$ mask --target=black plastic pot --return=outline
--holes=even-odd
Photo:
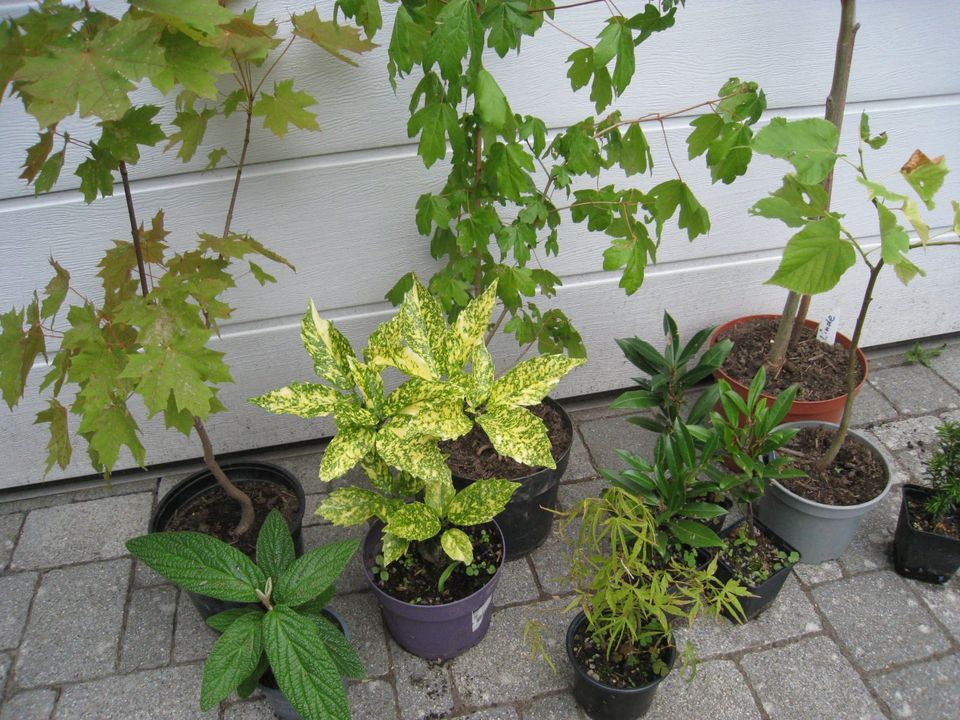
[[[951,578],[960,566],[960,540],[944,535],[916,529],[913,525],[908,500],[923,502],[932,494],[932,490],[918,485],[908,484],[903,486],[900,512],[894,540],[894,564],[897,573],[908,578],[930,583],[943,584]]]
[[[484,586],[469,596],[454,602],[438,605],[415,605],[396,598],[384,592],[377,584],[369,571],[381,549],[382,523],[378,519],[368,531],[362,546],[362,563],[366,579],[380,605],[383,618],[391,635],[398,644],[412,654],[433,661],[445,660],[458,656],[481,641],[488,630],[492,613],[492,598],[501,576],[504,563],[502,559],[496,572]],[[497,522],[492,525],[502,537]]]
[[[755,597],[746,597],[739,599],[747,621],[755,618],[769,606],[779,593],[790,571],[792,566],[786,566],[777,571],[758,586],[746,586],[748,591]],[[754,518],[754,526],[778,548],[788,555],[796,550],[788,543],[777,535],[758,520]],[[716,578],[724,582],[736,578],[736,574],[722,557],[717,563]],[[725,537],[734,533],[745,520],[741,519],[723,531]],[[721,613],[732,622],[738,622],[737,618],[725,610]],[[707,560],[711,556],[707,553],[704,553]]]
[[[576,701],[592,720],[633,720],[642,716],[649,710],[660,682],[664,679],[666,675],[637,688],[624,689],[608,686],[590,677],[580,665],[573,653],[573,644],[575,636],[586,622],[586,616],[581,612],[573,619],[568,627],[565,644],[568,658],[574,670],[574,686],[573,691]],[[667,657],[663,658],[671,670],[676,657],[676,649],[671,647],[666,650]]]
[[[504,536],[506,548],[506,560],[513,560],[525,556],[538,547],[548,538],[552,527],[554,514],[543,508],[556,509],[560,482],[567,467],[573,442],[572,423],[569,416],[559,404],[546,397],[543,402],[559,412],[570,432],[571,442],[557,460],[555,469],[544,468],[523,477],[510,479],[522,485],[514,493],[504,511],[495,518]],[[453,484],[460,491],[477,479],[453,475]]]
[[[286,697],[278,688],[270,670],[263,678],[257,688],[263,693],[271,709],[279,720],[302,720],[301,715],[295,710]],[[338,627],[349,642],[350,638],[349,628],[341,616],[329,608],[324,608],[322,613]]]
[[[223,463],[222,468],[229,478],[242,489],[243,483],[251,481],[272,482],[291,490],[297,496],[299,507],[291,532],[298,557],[303,552],[302,521],[305,508],[305,497],[301,483],[286,469],[269,463],[255,462]],[[219,486],[209,470],[205,469],[189,476],[173,487],[160,501],[150,520],[148,532],[162,532],[175,512],[188,503]],[[240,607],[245,604],[218,600],[190,592],[189,597],[204,619],[230,608]]]

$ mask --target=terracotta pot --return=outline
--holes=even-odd
[[[838,397],[820,401],[811,401],[795,400],[783,423],[799,421],[819,421],[839,424],[847,396],[845,394]],[[708,347],[714,345],[719,335],[734,326],[755,319],[779,319],[781,315],[767,314],[760,314],[737,318],[717,327],[708,339]],[[721,367],[713,375],[718,380],[723,379],[745,399],[749,388],[728,375]],[[856,354],[864,372],[863,377],[855,389],[854,395],[858,394],[867,379],[869,370],[867,358],[859,347]],[[838,332],[836,339],[844,348],[850,348],[851,340]],[[809,319],[804,322],[805,327],[816,330],[819,323]],[[769,405],[774,401],[774,397],[765,393],[763,395]]]

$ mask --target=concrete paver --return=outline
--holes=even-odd
[[[762,616],[741,627],[704,617],[676,634],[681,645],[690,640],[702,659],[695,679],[687,683],[679,667],[663,681],[650,717],[770,718],[776,720],[835,718],[947,718],[960,706],[960,577],[941,587],[901,579],[893,573],[888,554],[899,505],[899,483],[918,478],[934,446],[936,426],[946,418],[960,418],[960,343],[953,343],[929,369],[903,365],[902,353],[889,354],[872,375],[877,384],[864,389],[855,419],[879,439],[895,469],[895,488],[863,524],[847,552],[835,562],[797,566],[775,603]],[[198,700],[203,661],[216,638],[184,594],[126,555],[122,541],[143,531],[154,500],[189,472],[187,467],[175,474],[130,479],[113,491],[97,487],[0,503],[0,716],[0,720],[186,720],[218,717],[217,712],[200,713]],[[347,687],[354,718],[381,720],[586,720],[571,694],[572,673],[562,643],[572,613],[563,613],[570,590],[555,578],[565,572],[569,548],[554,532],[540,549],[505,567],[488,637],[461,657],[434,665],[407,654],[388,637],[357,558],[342,576],[332,605],[344,618],[370,678]],[[597,467],[620,467],[614,449],[622,447],[650,457],[655,437],[625,421],[629,413],[609,410],[612,397],[569,402],[576,427],[571,459],[560,492],[563,507],[603,490]],[[331,488],[360,481],[358,470],[329,486],[315,478],[324,444],[265,451],[257,456],[288,468],[305,484],[308,502],[304,534],[306,549],[344,537],[362,537],[366,527],[338,528],[312,517],[314,506]],[[249,700],[228,699],[219,713],[221,720],[273,720],[273,713],[256,692]],[[531,657],[522,635],[528,619],[541,623],[541,636],[558,671]]]

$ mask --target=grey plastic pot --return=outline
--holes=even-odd
[[[444,660],[456,657],[480,642],[488,630],[491,618],[493,594],[500,580],[505,560],[502,556],[496,572],[484,586],[469,596],[454,602],[438,605],[416,605],[397,599],[386,593],[378,585],[369,571],[380,551],[383,523],[378,520],[369,530],[362,545],[362,564],[367,581],[378,601],[389,632],[396,642],[410,653],[432,661]],[[494,520],[491,524],[503,542],[502,532]]]
[[[301,715],[295,710],[286,697],[278,688],[274,679],[268,670],[268,674],[263,677],[258,685],[258,689],[263,693],[271,709],[279,720],[302,720]],[[350,634],[348,626],[341,616],[329,608],[324,608],[321,612],[339,628],[348,642],[350,641]]]
[[[880,450],[862,434],[850,430],[849,435],[868,447],[882,462],[886,478],[883,490],[874,498],[861,504],[848,506],[832,506],[809,500],[790,491],[775,481],[771,482],[762,498],[757,502],[757,515],[767,527],[800,552],[803,563],[816,564],[840,557],[854,536],[864,516],[880,503],[889,491],[892,483],[892,475],[889,465]],[[781,428],[798,428],[824,426],[838,428],[837,424],[812,421],[785,423]]]

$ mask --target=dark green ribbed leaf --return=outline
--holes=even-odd
[[[233,623],[243,616],[249,615],[262,616],[263,610],[257,606],[252,605],[244,607],[230,609],[216,614],[206,619],[206,624],[213,629],[221,633],[226,632]]]
[[[323,642],[327,649],[341,676],[353,679],[361,679],[366,676],[365,669],[356,651],[344,635],[342,631],[333,624],[326,616],[313,616]]]
[[[128,551],[175,585],[189,591],[222,600],[242,602],[257,602],[256,589],[265,587],[266,578],[261,570],[242,552],[212,537],[201,533],[184,531],[156,533],[131,539],[126,544]]]
[[[200,699],[201,710],[206,711],[212,708],[225,698],[255,671],[263,651],[263,640],[262,621],[260,615],[246,614],[237,618],[216,642],[207,659],[204,668]]]
[[[329,544],[310,551],[298,559],[283,572],[275,583],[273,596],[275,602],[291,606],[301,605],[313,599],[333,584],[357,549],[360,540],[348,539]]]
[[[315,621],[287,607],[280,605],[268,612],[264,619],[264,646],[277,682],[280,689],[304,720],[349,720],[350,716],[344,688],[337,666],[323,642]]]
[[[273,509],[268,515],[261,527],[256,546],[256,561],[259,568],[268,576],[276,579],[296,560],[296,555],[294,545],[287,522],[279,511]]]

